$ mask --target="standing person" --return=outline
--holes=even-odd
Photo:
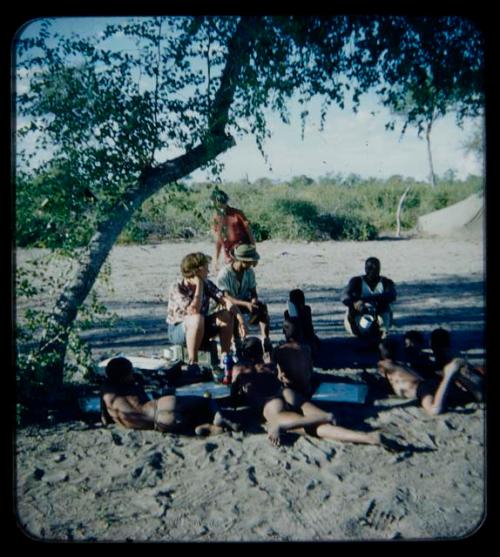
[[[365,275],[352,277],[342,292],[341,301],[347,308],[344,323],[347,332],[355,336],[380,337],[385,338],[392,324],[392,311],[391,304],[396,300],[396,290],[394,282],[390,279],[380,275],[381,265],[379,259],[370,256],[365,262]]]
[[[110,360],[105,369],[107,380],[102,389],[102,413],[101,418],[104,424],[116,423],[126,428],[144,430],[154,430],[166,433],[195,433],[199,435],[206,435],[222,433],[226,429],[238,430],[238,426],[223,416],[215,401],[201,397],[177,397],[173,395],[168,395],[155,399],[150,399],[144,389],[137,381],[130,360],[123,357],[117,357]]]
[[[291,389],[283,386],[270,366],[263,361],[263,349],[260,340],[255,337],[247,337],[244,342],[242,352],[243,359],[233,369],[233,382],[231,386],[231,395],[235,401],[242,400],[266,420],[268,436],[271,443],[276,446],[280,445],[281,434],[286,431],[292,431],[302,434],[306,433],[315,435],[321,438],[346,442],[380,445],[388,449],[394,444],[378,431],[367,432],[352,430],[335,425],[335,418],[333,414],[324,411],[302,397]]]
[[[258,323],[264,346],[265,352],[270,356],[272,345],[269,335],[270,323],[266,304],[258,299],[256,279],[254,269],[260,258],[254,245],[248,244],[240,244],[232,251],[232,260],[221,269],[216,280],[217,286],[234,299],[234,303],[239,306],[242,313],[248,315],[250,324]]]
[[[198,353],[202,345],[219,335],[222,359],[231,349],[234,318],[237,319],[243,335],[247,334],[243,318],[232,297],[218,288],[213,282],[208,279],[210,257],[200,252],[185,255],[180,265],[182,277],[176,280],[169,289],[167,313],[168,334],[169,340],[172,344],[186,345],[188,354],[188,373],[200,374],[200,369],[198,365]],[[226,308],[214,313],[208,314],[210,299]]]
[[[222,250],[225,263],[229,263],[232,259],[232,251],[238,244],[256,244],[249,221],[241,210],[234,208],[228,205],[229,196],[224,192],[216,187],[211,194],[211,198],[215,211],[213,219],[212,228],[216,243],[215,245],[214,270],[217,273],[219,269],[219,258]]]

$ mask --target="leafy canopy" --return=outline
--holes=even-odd
[[[289,122],[288,101],[296,94],[306,121],[308,101],[318,95],[322,98],[321,124],[331,103],[342,107],[349,96],[356,110],[362,94],[375,89],[384,104],[401,107],[410,94],[413,101],[406,121],[418,126],[427,121],[431,110],[435,117],[442,115],[453,105],[459,121],[478,114],[483,105],[483,48],[481,31],[469,20],[456,17],[352,16],[266,16],[247,19],[246,31],[250,36],[250,51],[229,55],[231,40],[241,18],[208,16],[170,17],[143,17],[105,26],[103,32],[88,37],[58,32],[54,20],[42,20],[38,33],[24,33],[16,43],[18,142],[18,186],[22,189],[17,209],[22,210],[33,197],[38,211],[53,212],[59,207],[58,225],[45,230],[61,243],[72,236],[83,242],[97,222],[148,169],[192,148],[220,127],[229,135],[253,134],[262,153],[265,139],[269,136],[265,115],[268,109],[276,110],[284,122]],[[220,121],[217,93],[228,65],[234,89],[227,118]],[[212,171],[216,173],[219,165],[212,160]],[[63,188],[65,193],[56,195],[57,188]],[[45,197],[51,202],[42,207]]]

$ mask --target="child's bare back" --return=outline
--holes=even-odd
[[[288,342],[276,348],[274,356],[278,369],[278,375],[281,382],[285,385],[304,393],[308,392],[310,388],[312,374],[313,370],[311,348],[307,345],[294,342]]]

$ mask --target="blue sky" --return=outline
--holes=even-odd
[[[303,174],[315,178],[331,173],[358,174],[363,177],[385,178],[397,174],[422,180],[428,180],[429,168],[426,141],[417,135],[416,128],[408,128],[402,137],[400,124],[394,131],[387,131],[384,126],[391,117],[387,109],[380,105],[374,95],[365,95],[356,114],[346,106],[345,111],[333,106],[330,110],[323,131],[319,131],[319,108],[310,111],[303,140],[301,138],[299,110],[294,113],[290,125],[282,124],[276,116],[269,115],[270,129],[274,135],[264,144],[269,164],[265,162],[252,137],[246,137],[239,141],[237,146],[220,157],[226,165],[222,178],[229,180],[237,180],[247,176],[252,181],[260,177],[280,180]],[[470,174],[481,174],[481,166],[474,156],[464,152],[463,144],[473,131],[475,122],[471,120],[466,121],[461,129],[457,126],[454,115],[450,113],[446,117],[435,122],[431,136],[432,155],[435,173],[440,176],[449,169],[454,170],[459,178],[465,178]],[[201,179],[208,174],[199,171],[193,175],[193,179]]]
[[[305,134],[301,139],[300,109],[291,109],[291,125],[283,124],[275,114],[268,113],[268,122],[272,137],[266,141],[264,148],[268,159],[267,163],[259,151],[252,136],[237,138],[237,145],[218,158],[226,165],[221,179],[235,181],[246,178],[252,181],[264,177],[279,181],[304,174],[312,178],[339,173],[346,175],[353,173],[364,177],[387,178],[395,174],[427,181],[429,174],[426,142],[417,136],[416,129],[410,127],[402,137],[398,125],[394,131],[385,130],[385,124],[391,117],[387,109],[380,105],[374,95],[364,95],[357,113],[352,112],[347,102],[344,111],[332,105],[328,113],[323,131],[319,130],[320,115],[319,102],[313,102],[309,109],[310,114],[306,123]],[[452,113],[436,121],[431,136],[432,152],[435,174],[441,175],[450,169],[454,170],[458,178],[465,178],[470,174],[482,174],[481,163],[471,154],[466,154],[463,145],[473,132],[475,121],[467,120],[462,128],[457,126]],[[112,18],[58,18],[57,29],[88,34],[99,32],[103,23],[110,23]],[[208,171],[197,171],[190,176],[195,180],[214,179]],[[29,34],[36,31],[39,24],[35,21],[25,27],[24,32]]]

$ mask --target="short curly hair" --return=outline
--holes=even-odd
[[[110,382],[114,383],[120,383],[131,373],[133,373],[133,366],[131,361],[124,357],[119,356],[111,359],[106,366],[105,371],[107,377]]]
[[[181,267],[181,272],[184,278],[190,278],[194,277],[196,273],[199,268],[209,264],[211,260],[211,257],[201,252],[195,252],[187,255],[182,259],[180,269]]]

